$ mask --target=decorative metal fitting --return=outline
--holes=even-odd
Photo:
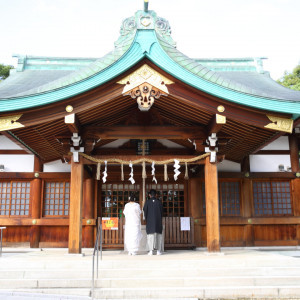
[[[225,111],[225,107],[223,105],[219,105],[217,108],[218,112],[224,112]]]
[[[65,109],[67,112],[71,113],[73,110],[73,106],[69,105],[67,105]]]
[[[35,218],[33,221],[32,219],[32,224],[35,225],[37,224],[37,220]]]
[[[34,175],[34,177],[39,178],[40,175],[39,172],[35,172]]]

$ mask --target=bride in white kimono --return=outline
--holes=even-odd
[[[131,195],[129,201],[125,206],[123,213],[125,216],[125,244],[128,251],[128,255],[136,255],[138,250],[140,241],[142,237],[141,228],[141,209],[139,204],[135,202],[137,198],[133,195]]]

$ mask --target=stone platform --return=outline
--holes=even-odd
[[[206,249],[191,250],[167,251],[161,256],[150,256],[146,255],[128,256],[122,251],[103,251],[103,260],[99,262],[99,277],[95,283],[95,298],[100,299],[239,299],[300,299],[300,248],[259,248],[222,249],[223,255],[206,255]],[[68,255],[66,249],[3,248],[3,254],[0,258],[0,299],[22,299],[26,300],[33,299],[91,299],[92,249],[83,249],[84,255]]]

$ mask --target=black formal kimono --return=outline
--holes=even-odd
[[[162,227],[163,207],[161,201],[156,198],[149,198],[151,199],[147,200],[145,204],[143,209],[145,218],[146,220],[146,230],[147,234],[153,234],[155,233],[162,234]]]

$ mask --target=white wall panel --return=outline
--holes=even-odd
[[[5,172],[33,172],[34,166],[34,155],[0,155],[0,165],[4,165],[4,168]]]
[[[253,172],[279,172],[278,166],[280,165],[284,165],[285,170],[289,167],[291,166],[290,160],[290,156],[288,155],[250,155],[250,171]]]
[[[3,150],[9,150],[22,149],[22,148],[13,142],[5,136],[1,135],[0,136],[0,149]]]
[[[71,165],[67,163],[62,163],[61,160],[57,160],[49,163],[44,164],[44,168],[43,171],[46,172],[71,172]]]
[[[241,165],[238,163],[227,160],[225,160],[223,161],[217,165],[218,171],[225,172],[240,172],[241,170]]]

